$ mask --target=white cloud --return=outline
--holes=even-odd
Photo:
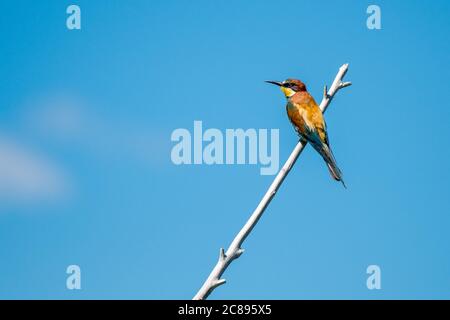
[[[52,202],[61,200],[66,196],[68,189],[67,179],[63,171],[56,166],[43,156],[22,145],[10,138],[0,135],[0,202],[3,204],[32,204],[44,202]]]
[[[83,134],[86,129],[90,124],[86,122],[87,118],[83,111],[85,108],[84,103],[72,97],[65,95],[57,95],[49,97],[33,99],[30,103],[26,104],[24,117],[28,129],[36,130],[40,132],[56,138],[65,140],[72,139],[76,139]]]
[[[167,134],[160,129],[155,128],[148,124],[138,123],[127,118],[95,113],[95,108],[82,99],[67,95],[55,95],[45,98],[39,98],[33,99],[34,103],[27,106],[25,116],[27,129],[31,129],[31,132],[36,133],[36,137],[45,141],[55,142],[62,146],[70,145],[71,149],[108,160],[115,157],[133,161],[147,166],[158,165],[166,162],[169,151],[170,141],[167,137]]]

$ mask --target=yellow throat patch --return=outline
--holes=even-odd
[[[286,97],[287,98],[288,98],[295,94],[295,91],[290,88],[282,87],[280,87],[282,92],[283,92]]]

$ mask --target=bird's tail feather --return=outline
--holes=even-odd
[[[344,182],[342,173],[338,166],[330,148],[326,145],[322,145],[322,155],[327,165],[330,172],[330,173],[334,179],[341,182],[346,189],[346,187],[345,182]]]

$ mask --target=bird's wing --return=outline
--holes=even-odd
[[[314,127],[313,131],[314,131],[321,143],[322,143],[328,146],[329,144],[327,129],[326,123],[322,113],[318,107],[317,106],[317,111],[313,113],[311,122],[313,123]]]
[[[300,135],[308,141],[317,147],[321,147],[322,144],[328,145],[328,138],[326,124],[322,112],[313,97],[307,92],[301,92],[293,96],[288,103],[287,109],[289,118]]]
[[[301,108],[305,112],[301,112],[303,117],[305,118],[306,127],[308,132],[307,135],[311,141],[319,145],[324,144],[328,145],[328,137],[326,123],[322,112],[312,96],[308,93],[303,100]]]

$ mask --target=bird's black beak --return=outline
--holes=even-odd
[[[267,83],[273,84],[278,86],[282,86],[282,83],[277,81],[264,81]]]

